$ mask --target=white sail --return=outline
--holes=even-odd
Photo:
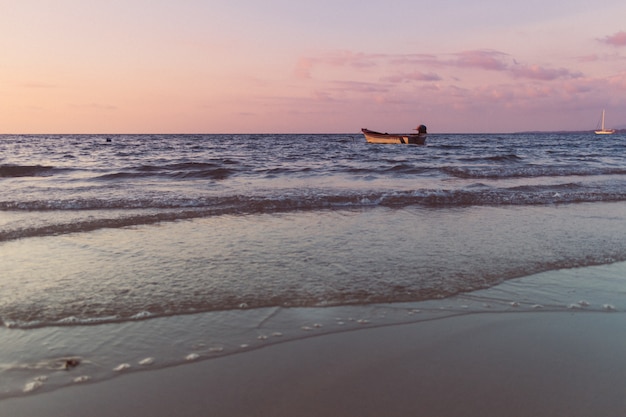
[[[615,129],[605,129],[605,111],[603,108],[602,115],[601,124],[601,128],[600,130],[596,130],[595,133],[600,135],[604,134],[604,135],[608,134],[612,134],[615,133]]]

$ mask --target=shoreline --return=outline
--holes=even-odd
[[[571,311],[567,312],[524,312],[461,315],[423,322],[376,327],[299,339],[205,361],[123,375],[113,379],[0,401],[0,416],[130,416],[239,416],[310,416],[381,416],[431,415],[444,416],[495,416],[512,415],[557,416],[626,415],[626,400],[623,396],[623,382],[626,378],[626,358],[623,354],[626,336],[622,331],[626,317],[620,312]]]

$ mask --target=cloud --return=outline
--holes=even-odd
[[[371,54],[357,53],[343,50],[345,51],[337,51],[322,57],[323,61],[330,65],[339,66],[348,66],[358,68],[362,68],[375,66],[377,58],[381,57],[381,55],[375,54]]]
[[[524,78],[536,80],[549,81],[560,79],[578,78],[582,77],[582,73],[578,72],[572,72],[564,68],[556,69],[545,68],[537,65],[521,65],[519,64],[509,68],[512,75],[518,78]]]
[[[450,64],[461,67],[467,67],[478,68],[486,70],[503,71],[507,69],[508,65],[503,59],[509,55],[498,51],[488,50],[473,50],[469,51],[466,51],[455,54],[456,58]]]
[[[617,47],[626,46],[626,33],[625,31],[621,31],[609,36],[608,36],[603,39],[600,39],[601,42]]]
[[[311,79],[314,69],[318,67],[344,67],[361,70],[364,75],[371,68],[376,68],[378,73],[388,73],[383,76],[378,75],[383,82],[390,82],[396,84],[410,82],[432,82],[444,80],[445,69],[454,70],[445,75],[450,79],[458,79],[458,68],[498,72],[503,74],[507,74],[517,79],[521,78],[540,81],[553,81],[559,79],[569,79],[583,77],[582,73],[562,68],[551,68],[535,64],[520,64],[507,53],[495,50],[468,50],[450,54],[435,55],[431,54],[369,54],[346,51],[336,51],[313,57],[302,57],[298,59],[294,73],[298,79]],[[348,75],[353,78],[354,71]],[[437,68],[437,72],[428,70]],[[594,59],[588,56],[588,60]]]
[[[598,55],[596,54],[588,54],[590,55],[581,56],[576,59],[580,62],[595,62],[599,60],[600,59]]]
[[[371,54],[366,54],[343,50],[329,52],[315,57],[300,57],[296,63],[295,74],[298,79],[307,79],[312,78],[311,74],[315,66],[349,67],[357,69],[361,69],[376,66],[378,59],[383,55]]]
[[[381,78],[382,80],[394,83],[408,82],[413,81],[440,81],[442,78],[438,74],[430,72],[431,73],[426,73],[418,71],[401,73],[390,76]]]
[[[389,88],[385,84],[365,82],[349,81],[336,81],[331,84],[331,88],[335,91],[349,93],[381,93],[389,91]]]
[[[388,56],[389,63],[393,66],[403,66],[426,65],[434,67],[442,65],[437,55],[431,54],[404,54],[402,55],[392,55]]]
[[[551,81],[559,79],[581,78],[583,74],[579,72],[573,72],[564,68],[560,68],[556,69],[543,67],[535,64],[529,65],[519,63],[514,59],[508,60],[509,55],[500,51],[488,50],[473,50],[461,52],[456,54],[456,58],[449,62],[450,65],[467,68],[476,68],[489,71],[496,71],[510,74],[516,78],[523,78],[544,81]]]

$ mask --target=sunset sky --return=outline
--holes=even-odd
[[[386,131],[408,131],[423,122],[431,132],[511,132],[529,130],[592,130],[598,123],[602,109],[606,108],[607,127],[626,128],[626,2],[622,0],[379,0],[105,0],[0,0],[0,133],[356,133],[363,127]]]

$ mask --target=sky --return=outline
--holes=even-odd
[[[0,0],[0,133],[359,133],[361,128],[403,133],[425,123],[430,133],[504,133],[522,131],[593,130],[605,108],[608,128],[626,128],[626,2],[619,0],[203,0]]]

